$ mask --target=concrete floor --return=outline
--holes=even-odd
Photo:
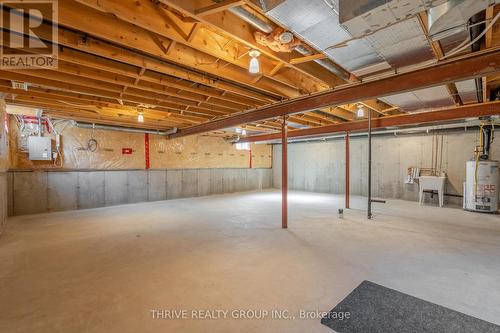
[[[298,319],[299,311],[328,311],[365,279],[500,325],[500,216],[467,213],[457,208],[420,207],[414,202],[393,200],[375,206],[375,220],[366,221],[364,211],[356,209],[347,210],[341,220],[335,211],[344,204],[341,196],[293,192],[290,196],[290,229],[280,230],[280,194],[275,191],[269,191],[128,205],[89,210],[25,216],[10,219],[6,233],[0,237],[0,332],[303,332],[332,332],[317,320]],[[151,309],[186,310],[210,310],[231,310],[288,310],[295,320],[259,319],[152,319]],[[353,207],[362,208],[365,199],[353,198]]]

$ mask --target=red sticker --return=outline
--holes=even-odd
[[[132,154],[133,150],[132,148],[122,148],[122,154],[126,155],[127,154]]]

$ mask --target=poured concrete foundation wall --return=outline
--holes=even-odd
[[[8,181],[8,175],[6,172],[2,172],[1,174],[0,172],[0,234],[2,233],[6,225],[8,214],[8,185],[7,187]]]
[[[418,200],[418,184],[408,184],[404,182],[408,167],[430,168],[432,164],[432,146],[433,134],[396,135],[374,136],[372,148],[373,157],[372,172],[373,179],[372,186],[374,196],[384,198],[398,198],[408,200]],[[345,139],[335,139],[330,141],[289,144],[288,156],[289,174],[289,185],[291,189],[314,192],[333,193],[345,193]],[[439,133],[439,139],[442,135],[442,152],[438,159],[438,166],[447,173],[448,179],[446,192],[450,194],[463,195],[462,185],[465,180],[465,169],[466,161],[472,158],[475,147],[479,145],[478,136],[478,131],[474,130]],[[367,137],[351,137],[350,154],[350,187],[352,195],[367,195]],[[281,145],[275,145],[273,155],[273,182],[275,187],[280,187],[281,181]],[[500,159],[500,144],[497,140],[493,142],[491,154],[494,159]],[[448,202],[461,203],[461,198],[447,197]],[[426,194],[426,199],[430,202],[437,202],[437,196],[430,198],[431,194]]]
[[[249,191],[263,189],[272,187],[272,169],[200,169],[166,170],[93,171],[71,171],[67,172],[53,171],[11,171],[8,176],[8,190],[10,195],[9,206],[9,215],[20,215],[56,211],[92,208],[139,202],[154,201],[225,193]]]
[[[8,189],[7,185],[8,183],[7,179],[8,179],[7,171],[9,167],[10,161],[9,157],[8,134],[7,127],[7,118],[5,114],[5,103],[2,97],[0,97],[0,121],[4,122],[0,126],[0,233],[1,235],[7,223],[8,201]]]

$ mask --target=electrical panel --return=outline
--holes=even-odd
[[[52,142],[50,137],[30,136],[28,138],[28,142],[29,160],[52,160]]]

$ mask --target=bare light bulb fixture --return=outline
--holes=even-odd
[[[356,114],[357,118],[364,118],[365,114],[364,109],[362,105],[358,105],[358,108]]]
[[[144,117],[143,112],[139,112],[138,117],[137,119],[139,123],[143,123],[144,121]]]
[[[249,53],[249,55],[251,58],[249,65],[249,72],[253,74],[256,74],[260,72],[260,66],[258,58],[260,55],[261,54],[260,51],[256,50],[250,50]]]
[[[244,136],[248,135],[247,134],[247,133],[246,129],[242,129],[241,135],[242,134]]]

